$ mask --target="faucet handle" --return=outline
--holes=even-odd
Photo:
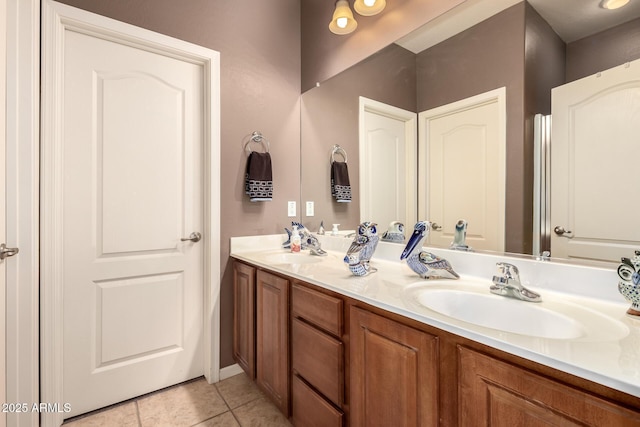
[[[519,272],[518,268],[514,265],[509,263],[503,262],[497,262],[496,265],[498,274],[503,278],[507,280],[513,280],[518,282],[520,281]]]

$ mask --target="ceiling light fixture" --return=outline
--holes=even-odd
[[[602,0],[601,4],[600,6],[605,9],[611,9],[609,10],[617,9],[624,6],[629,3],[629,0]]]
[[[341,36],[353,32],[357,27],[357,23],[349,6],[348,0],[337,0],[332,20],[329,25],[330,31]]]
[[[363,16],[372,16],[377,14],[381,12],[385,8],[386,4],[386,0],[355,0],[354,7],[355,11],[359,14]]]

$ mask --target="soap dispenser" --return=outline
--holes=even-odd
[[[300,252],[301,248],[301,239],[300,234],[299,234],[297,225],[293,225],[293,230],[291,234],[291,252]]]

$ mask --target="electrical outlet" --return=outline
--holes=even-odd
[[[296,201],[288,201],[288,216],[291,217],[295,217],[296,215]]]
[[[314,202],[312,201],[307,201],[306,204],[306,216],[309,217],[313,217],[314,215]]]

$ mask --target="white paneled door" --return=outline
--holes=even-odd
[[[204,349],[205,299],[205,243],[211,226],[205,224],[206,200],[206,146],[208,123],[206,68],[202,64],[156,48],[137,45],[92,31],[65,30],[60,68],[60,134],[59,157],[44,154],[54,165],[44,167],[56,170],[60,181],[55,189],[56,200],[44,202],[61,215],[61,219],[48,216],[53,228],[58,227],[59,245],[48,243],[45,247],[56,247],[59,253],[46,252],[46,262],[54,265],[55,277],[62,278],[62,402],[70,404],[67,418],[203,375],[205,371]]]
[[[429,234],[429,245],[448,247],[453,240],[456,222],[460,219],[468,221],[467,244],[476,249],[499,251],[504,251],[505,219],[505,150],[506,118],[505,89],[501,88],[430,110],[419,113],[420,156],[419,201],[419,217],[437,224]]]
[[[396,107],[362,97],[360,97],[360,106],[359,119],[360,123],[359,148],[360,170],[360,219],[377,223],[381,231],[386,229],[391,221],[401,221],[410,231],[416,221],[416,167],[417,139],[416,114]]]
[[[636,227],[638,215],[634,192],[637,181],[637,160],[640,156],[640,145],[637,140],[640,133],[640,59],[552,89],[551,179],[551,255],[555,257],[604,261],[619,263],[621,257],[631,257],[640,246],[640,228]]]
[[[65,147],[62,160],[64,167],[63,199],[64,211],[64,398],[73,408],[70,415],[81,413],[198,376],[203,375],[202,343],[203,247],[201,242],[181,241],[193,232],[202,233],[202,78],[200,66],[77,32],[67,32],[65,41],[64,114]]]

